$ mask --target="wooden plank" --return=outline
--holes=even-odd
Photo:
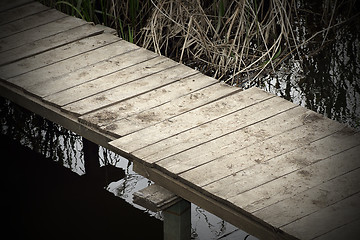
[[[147,61],[142,61],[137,64],[132,64],[132,66],[123,68],[122,69],[120,65],[117,72],[116,69],[116,63],[121,61],[122,56],[114,60],[115,66],[115,72],[73,87],[46,97],[43,99],[46,101],[59,106],[63,106],[70,105],[74,108],[74,106],[80,104],[75,102],[77,102],[92,96],[114,88],[124,84],[129,83],[135,80],[145,76],[153,74],[162,70],[167,67],[171,67],[178,64],[163,57],[159,56],[156,57],[156,54],[145,50],[144,54],[148,53],[148,57]],[[138,55],[138,52],[131,52],[132,55]],[[91,80],[87,75],[83,75],[88,79]],[[58,79],[62,81],[64,79]],[[87,105],[85,100],[85,105]],[[135,58],[139,60],[139,58]],[[75,103],[72,105],[70,104]]]
[[[133,152],[134,156],[143,160],[149,163],[153,163],[158,162],[157,165],[167,169],[171,166],[177,165],[181,168],[192,167],[210,160],[207,158],[197,159],[198,161],[190,161],[186,165],[182,160],[186,161],[191,159],[178,159],[177,154],[192,148],[196,148],[196,147],[221,137],[224,137],[247,126],[252,125],[262,120],[297,106],[281,98],[272,98],[252,106],[206,123],[196,128],[194,128],[182,133]],[[182,171],[175,167],[170,170],[176,174]],[[266,109],[271,109],[271,111],[263,111]]]
[[[32,29],[37,27],[57,20],[69,16],[65,14],[58,11],[54,9],[50,9],[45,11],[44,11],[36,13],[36,14],[25,17],[4,25],[0,25],[0,38],[8,37],[17,33],[22,32],[26,30]]]
[[[68,16],[60,19],[38,27],[34,29],[30,29],[4,38],[0,39],[0,52],[6,51],[41,39],[54,35],[69,29],[73,27],[77,22],[84,23],[84,21],[80,19],[73,17]]]
[[[339,131],[324,138],[314,141],[309,144],[271,159],[264,164],[255,164],[249,167],[245,167],[240,171],[232,171],[233,166],[229,169],[229,173],[220,180],[212,182],[209,180],[202,180],[202,183],[197,181],[195,182],[205,190],[223,198],[230,198],[274,180],[321,160],[332,156],[355,146],[359,145],[359,134],[354,135],[350,132],[344,131]],[[233,188],[227,188],[230,184]],[[241,155],[241,150],[237,152]]]
[[[190,164],[190,165],[197,161],[197,158],[207,159],[207,161],[210,161],[232,153],[236,152],[257,142],[262,141],[285,131],[304,124],[302,120],[310,111],[300,107],[296,107],[280,113],[262,121],[250,125],[228,134],[212,140],[197,146],[178,153],[172,157],[165,158],[158,163],[165,167],[167,161],[168,163],[167,167],[178,164],[176,158],[184,165]]]
[[[160,162],[157,165],[175,174],[181,174],[181,177],[197,185],[204,185],[236,173],[250,166],[265,163],[272,158],[307,144],[330,134],[341,129],[340,124],[330,121],[328,122],[324,120],[303,125],[289,130],[277,135],[258,142],[228,155],[225,155],[212,161],[206,158],[197,158],[196,161],[188,161],[185,165],[176,155],[170,160],[164,161],[164,163]],[[311,128],[311,135],[309,132]],[[240,139],[241,135],[239,135],[239,141]],[[202,174],[197,176],[200,172]]]
[[[161,211],[167,208],[180,201],[181,199],[173,193],[164,188],[159,185],[155,184],[153,184],[133,194],[133,202],[145,208],[155,212]]]
[[[255,166],[259,165],[262,167],[261,176],[269,171],[270,172],[274,172],[272,168],[276,168],[278,164],[271,165],[268,161],[275,157],[309,144],[312,142],[327,136],[339,130],[344,126],[336,122],[323,117],[323,118],[313,122],[296,127],[277,135],[270,137],[265,140],[249,146],[233,153],[219,158],[212,161],[206,158],[201,160],[197,158],[197,161],[190,161],[185,164],[179,159],[174,156],[177,164],[169,166],[168,165],[169,160],[165,166],[159,162],[158,165],[176,174],[183,173],[179,176],[196,185],[202,186],[218,180],[227,176],[231,176],[251,166]],[[239,135],[239,139],[241,139],[241,135]]]
[[[62,112],[58,109],[54,107],[44,103],[39,99],[32,96],[26,94],[22,91],[7,84],[1,81],[0,82],[0,95],[21,106],[53,122],[62,126],[71,131],[72,131],[97,144],[108,148],[108,142],[114,139],[110,136],[104,133],[100,133],[94,129],[88,127],[79,123],[76,118]]]
[[[103,31],[105,33],[111,34],[117,36],[118,36],[116,29],[111,28],[103,25],[101,24],[96,24],[95,27],[96,28]]]
[[[318,240],[327,240],[332,239],[330,240],[345,239],[357,239],[360,235],[360,227],[359,229],[360,223],[360,219],[357,219],[357,220],[347,223],[342,226],[335,229],[322,235],[315,238],[313,239]]]
[[[0,10],[1,14],[5,11],[10,10],[10,9],[18,7],[33,1],[34,0],[1,0],[0,3]]]
[[[360,192],[360,170],[359,168],[355,170],[347,173],[331,180],[309,189],[296,195],[254,212],[253,214],[257,217],[264,220],[273,226],[279,228],[297,220],[343,200],[343,199]]]
[[[360,162],[358,158],[360,151],[360,146],[357,146],[333,156],[317,162],[313,164],[279,178],[256,187],[228,199],[228,201],[236,205],[249,212],[253,212],[290,197],[315,186],[360,167]],[[226,196],[221,195],[222,198],[226,198]],[[346,158],[346,162],[342,161]]]
[[[84,99],[64,106],[62,109],[67,112],[77,115],[82,115],[98,109],[103,108],[108,106],[119,102],[145,93],[180,80],[181,79],[193,75],[197,73],[196,71],[183,65],[177,65],[166,68],[170,65],[168,61],[166,65],[164,61],[164,65],[158,68],[156,66],[149,69],[155,68],[157,72],[158,71],[163,68],[164,70],[154,74],[143,77],[137,80],[132,81],[126,84],[119,86]],[[136,72],[132,72],[131,75],[126,75],[126,78],[131,78],[136,76]]]
[[[104,131],[108,130],[120,136],[123,136],[145,128],[192,110],[206,104],[217,100],[229,94],[234,92],[235,88],[223,88],[218,85],[216,80],[212,78],[197,74],[197,75],[186,78],[186,86],[190,91],[197,91],[188,95],[183,96],[167,103],[154,108],[147,109],[147,110],[127,116],[120,120],[108,124],[101,127]],[[175,87],[173,91],[181,91],[184,95],[188,92]]]
[[[239,90],[224,84],[213,85],[218,91],[206,94],[206,92],[209,87],[196,92],[197,89],[189,88],[188,85],[188,79],[191,78],[203,77],[203,75],[197,74],[195,75],[181,80],[169,85],[164,86],[155,90],[133,98],[128,99],[119,103],[89,114],[84,115],[79,118],[79,121],[98,128],[101,127],[108,132],[111,131],[112,124],[108,125],[109,122],[114,122],[120,119],[126,118],[127,116],[139,113],[146,110],[168,103],[174,99],[184,96],[191,97],[190,93],[196,96],[191,99],[202,98],[203,94],[210,99],[222,96],[225,96],[233,92]],[[200,96],[197,94],[200,93]]]
[[[95,28],[87,22],[76,21],[73,27],[68,30],[59,33],[21,46],[4,52],[0,53],[0,66],[8,64],[27,58],[34,56],[34,55],[42,53],[68,44],[85,38],[101,34],[102,30]]]
[[[257,90],[254,88],[241,92],[241,94],[236,94],[229,96],[225,99],[221,99],[212,103],[188,112],[179,116],[139,131],[116,140],[109,144],[116,148],[126,153],[131,153],[144,147],[155,143],[192,128],[221,117],[240,110],[270,98],[274,97],[274,95],[269,94],[261,90]]]
[[[53,102],[59,105],[71,102],[72,100],[65,102],[67,100],[61,96],[66,91],[75,93],[72,97],[80,98],[82,91],[84,85],[80,86],[81,84],[88,83],[94,80],[122,70],[126,68],[153,58],[157,57],[157,54],[141,48],[137,48],[132,51],[126,52],[125,53],[85,67],[66,74],[60,78],[53,78],[35,85],[29,87],[28,91],[42,98],[47,98],[50,102],[50,99],[54,99]],[[61,101],[55,100],[58,95]],[[126,62],[122,60],[126,58]]]
[[[0,25],[6,24],[15,21],[19,19],[24,18],[37,13],[50,9],[48,7],[44,6],[44,5],[34,1],[35,2],[30,2],[24,5],[20,6],[16,8],[10,9],[0,14]]]
[[[255,218],[243,210],[239,208],[225,204],[224,202],[218,201],[206,195],[171,177],[156,169],[146,167],[138,162],[134,162],[134,171],[144,176],[186,200],[190,201],[204,209],[212,213],[239,228],[260,239],[274,240],[287,239],[296,239],[281,231],[280,232],[260,219]]]
[[[41,68],[58,63],[62,64],[63,60],[94,50],[107,45],[113,42],[119,41],[119,39],[114,36],[110,35],[102,35],[104,34],[80,40],[58,48],[42,53],[36,55],[4,66],[0,66],[0,78],[5,79],[16,78],[11,80],[10,81],[16,84],[18,78],[14,77],[21,75],[38,69],[44,76],[42,77],[55,77],[51,76],[45,75],[47,69],[52,67],[52,66],[42,69]],[[55,67],[59,69],[59,64]],[[26,78],[28,77],[20,77],[20,79]],[[34,84],[35,82],[38,80],[34,80]]]
[[[9,82],[28,91],[30,94],[31,87],[36,84],[50,80],[52,78],[56,78],[69,73],[76,70],[90,65],[110,58],[138,48],[136,45],[123,41],[118,41],[119,39],[114,36],[110,35],[102,35],[97,36],[103,38],[103,40],[99,40],[97,44],[101,46],[102,44],[102,47],[97,48],[88,52],[69,58],[51,65],[46,66],[16,77],[8,79],[8,83]]]
[[[312,214],[300,219],[281,228],[282,230],[287,232],[297,237],[305,240],[320,236],[331,231],[360,219],[360,192],[354,195]],[[355,228],[349,231],[358,231],[355,229],[360,227],[357,225]]]

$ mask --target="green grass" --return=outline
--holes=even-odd
[[[116,29],[120,37],[130,42],[135,42],[136,34],[140,29],[144,21],[143,13],[146,12],[146,6],[150,6],[149,1],[129,0],[53,0],[38,0],[46,5],[59,10],[69,15],[78,17],[86,21],[104,25]]]

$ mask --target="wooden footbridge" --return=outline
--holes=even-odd
[[[61,13],[29,0],[1,0],[0,7],[0,91],[2,96],[26,108],[132,160],[136,171],[179,196],[198,205],[253,235],[263,239],[354,239],[360,237],[360,134],[354,130],[257,88],[253,88],[243,91],[223,84],[192,69],[118,38],[112,29],[93,25],[84,21]]]

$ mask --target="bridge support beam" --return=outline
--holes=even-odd
[[[191,203],[183,199],[182,199],[170,207],[164,210],[163,209],[164,223],[164,240],[168,240],[172,239],[177,240],[189,240],[191,237]]]
[[[135,203],[148,209],[155,212],[162,211],[164,219],[163,225],[164,235],[164,240],[191,240],[191,203],[177,196],[171,192],[162,187],[158,185],[154,184],[146,188],[134,193],[134,203]]]

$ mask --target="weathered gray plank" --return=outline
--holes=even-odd
[[[177,65],[178,64],[163,57],[159,56],[156,57],[156,54],[145,50],[146,52],[144,54],[148,53],[149,59],[138,64],[134,64],[134,65],[127,68],[123,68],[119,67],[119,71],[116,71],[108,75],[87,82],[82,84],[51,95],[44,98],[44,100],[60,106],[70,105],[74,110],[76,105],[81,107],[79,101],[92,96],[133,81],[140,78],[153,74],[169,67]],[[119,56],[120,59],[115,60],[115,62],[119,62],[122,56]],[[86,100],[84,105],[88,105]],[[131,54],[137,54],[136,52]],[[89,76],[85,75],[87,78]]]
[[[182,133],[133,152],[135,156],[149,163],[158,162],[158,165],[167,169],[171,166],[180,165],[180,168],[193,167],[210,160],[207,158],[197,159],[197,161],[186,162],[189,164],[184,164],[181,159],[177,158],[176,154],[180,153],[189,149],[196,147],[213,140],[229,134],[250,125],[279,113],[295,107],[295,105],[281,98],[272,98],[247,108],[241,110],[204,124],[199,127],[194,128]],[[174,167],[170,170],[176,174],[183,171]],[[271,109],[271,111],[263,111],[266,109]],[[186,161],[190,159],[185,159]]]
[[[48,9],[50,10],[43,11],[36,14],[25,17],[4,25],[0,25],[0,38],[8,37],[17,33],[22,32],[26,30],[32,29],[39,26],[55,21],[59,19],[69,16],[65,14],[58,11],[54,9]]]
[[[197,158],[196,161],[190,161],[185,164],[175,156],[174,156],[176,164],[166,161],[166,163],[159,162],[158,165],[164,168],[165,164],[167,170],[177,174],[181,173],[190,169],[192,170],[181,175],[180,176],[198,185],[204,185],[230,175],[237,173],[250,165],[264,163],[276,156],[310,143],[310,142],[321,138],[341,129],[340,124],[329,120],[329,122],[325,121],[319,121],[293,128],[278,135],[269,138],[264,141],[259,141],[255,144],[219,158],[212,161],[206,158]],[[209,163],[197,167],[197,166],[207,162]],[[269,107],[267,112],[271,112]],[[197,176],[200,172],[202,175]],[[239,141],[240,139],[241,135],[239,135]],[[171,167],[167,165],[172,164]]]
[[[10,9],[0,14],[0,25],[6,24],[22,18],[44,11],[49,9],[49,8],[39,3],[34,1],[29,3],[25,5],[20,6],[16,8]]]
[[[177,181],[177,179],[173,178],[154,168],[148,168],[138,162],[134,161],[134,171],[146,177],[159,184],[165,188],[186,200],[190,201],[197,205],[227,221],[245,231],[252,234],[260,239],[272,240],[289,239],[295,239],[293,238],[288,238],[284,232],[280,232],[274,231],[275,229],[266,223],[258,219],[255,219],[250,215],[241,209],[225,204],[221,201],[216,200],[196,190],[181,182]]]
[[[101,34],[102,30],[96,28],[86,22],[76,21],[74,26],[70,29],[60,33],[38,40],[34,42],[28,43],[16,48],[0,53],[0,66],[3,65],[12,63],[16,61],[42,53],[46,51],[54,49],[84,38],[93,36]]]
[[[88,52],[107,45],[111,43],[120,40],[114,36],[110,35],[102,35],[104,34],[84,39],[69,44],[40,54],[35,55],[31,57],[23,59],[19,61],[0,67],[0,77],[3,79],[7,79],[14,78],[9,81],[15,84],[24,80],[20,79],[26,78],[29,83],[29,77],[21,77],[16,78],[16,76],[24,74],[32,71],[38,69],[36,72],[40,72],[43,78],[55,77],[46,75],[51,71],[46,69],[52,68],[53,63],[60,63],[55,67],[58,68],[64,63],[60,61]],[[38,80],[34,80],[33,82],[39,81],[40,83],[40,79]],[[45,67],[48,66],[47,68],[39,69]]]
[[[84,99],[64,106],[62,109],[67,112],[77,115],[82,115],[95,110],[106,107],[119,102],[145,93],[161,87],[162,86],[178,81],[183,78],[193,75],[197,73],[196,71],[183,65],[177,65],[167,68],[169,62],[160,67],[155,71],[159,71],[161,69],[165,69],[162,71],[145,77],[141,77],[140,79],[119,86]],[[133,71],[127,78],[135,77],[137,75]],[[157,68],[156,66],[153,68]]]
[[[1,0],[0,3],[0,9],[1,15],[3,11],[6,11],[10,9],[18,7],[33,1],[34,0]]]
[[[0,52],[6,51],[40,39],[51,36],[55,34],[59,33],[74,27],[76,24],[76,22],[84,23],[84,21],[80,19],[73,17],[69,16],[49,23],[38,27],[34,29],[30,29],[4,38],[0,39]]]
[[[318,240],[329,240],[348,239],[357,239],[360,235],[360,219],[355,220],[349,223],[345,223],[344,225],[324,234],[313,239]]]
[[[301,239],[307,240],[324,234],[334,230],[347,224],[356,221],[360,219],[360,192],[354,195],[314,213],[281,228],[284,231],[290,233],[295,236]],[[355,228],[349,231],[357,231]],[[354,227],[359,229],[359,226]]]
[[[114,138],[103,133],[101,134],[97,131],[79,123],[76,118],[62,112],[59,109],[44,103],[39,99],[24,93],[24,92],[19,89],[9,85],[2,81],[0,81],[0,95],[21,106],[45,118],[70,130],[99,145],[106,147],[108,142]]]
[[[160,122],[192,110],[196,108],[219,99],[234,92],[237,88],[221,87],[219,84],[208,86],[217,82],[216,80],[199,74],[188,78],[186,78],[186,86],[190,91],[197,91],[192,94],[183,96],[160,106],[143,111],[126,117],[122,119],[101,127],[105,132],[106,129],[120,136],[123,136],[150,126]],[[180,91],[185,94],[189,91],[177,88],[174,88],[173,92]]]
[[[167,103],[172,100],[183,96],[195,99],[200,97],[198,93],[202,95],[203,91],[195,92],[197,89],[188,88],[188,79],[191,78],[203,77],[199,74],[195,75],[178,81],[169,85],[164,86],[153,91],[129,99],[92,113],[84,115],[79,118],[80,121],[97,128],[102,127],[106,131],[112,131],[112,124],[108,125],[108,123],[117,121],[117,120],[125,118],[130,115],[136,114],[141,112]],[[223,96],[237,90],[236,89],[223,84],[221,84],[215,88],[217,88],[217,92],[210,95],[204,94],[210,99],[211,99],[218,94]],[[203,90],[206,91],[207,87]]]
[[[56,63],[18,76],[13,78],[8,79],[8,83],[9,82],[30,92],[31,87],[36,84],[47,81],[52,78],[56,78],[69,73],[76,70],[90,65],[110,58],[138,48],[136,45],[128,43],[124,41],[119,42],[117,37],[111,35],[107,35],[103,34],[95,37],[101,37],[105,40],[100,40],[96,43],[103,46],[93,50],[67,59]]]
[[[322,159],[327,158],[353,147],[359,145],[359,134],[355,135],[343,131],[339,131],[324,138],[320,139],[302,147],[276,157],[271,159],[264,164],[256,164],[246,168],[245,167],[240,171],[234,171],[230,168],[227,176],[226,174],[221,180],[212,182],[208,179],[204,178],[201,182],[195,181],[205,190],[223,198],[230,198],[261,185],[276,179],[307,166],[308,166]],[[227,188],[230,184],[233,188]],[[242,154],[240,150],[238,155]],[[231,166],[233,169],[235,166]]]
[[[228,201],[236,205],[249,212],[254,212],[284,199],[288,198],[315,186],[360,167],[360,162],[358,158],[360,151],[360,146],[358,146],[317,162],[311,165],[269,182],[235,196],[228,199]],[[227,197],[221,195],[222,199]],[[346,158],[346,163],[342,160]]]
[[[236,152],[257,142],[262,141],[285,131],[304,124],[302,120],[310,111],[300,107],[295,107],[257,123],[241,128],[236,131],[230,133],[197,146],[178,153],[172,157],[165,158],[159,162],[164,167],[168,167],[180,163],[185,165],[189,164],[193,164],[201,158],[202,163],[204,158],[208,161]],[[167,161],[169,165],[165,165]],[[256,113],[257,115],[262,113]],[[277,123],[281,122],[281,124]]]
[[[124,152],[130,153],[172,136],[218,118],[240,110],[240,109],[245,108],[257,103],[273,97],[275,97],[261,90],[257,90],[254,88],[241,92],[241,94],[235,94],[228,97],[193,110],[179,116],[139,131],[116,140],[110,143],[110,145]],[[138,139],[143,139],[139,143]]]
[[[118,36],[116,29],[111,28],[103,25],[101,24],[96,24],[95,27],[96,28],[100,30],[104,31],[104,33],[112,34],[113,35]]]
[[[53,78],[32,86],[27,90],[48,101],[54,102],[57,105],[63,105],[72,101],[72,99],[80,99],[88,95],[83,96],[83,91],[85,84],[102,77],[122,70],[126,68],[153,58],[157,57],[157,54],[141,48],[137,48],[133,51],[125,52],[125,53],[85,67],[69,73],[59,78]],[[92,83],[92,85],[99,86],[97,81]],[[66,96],[70,96],[70,99],[67,100]],[[63,94],[66,90],[69,94]],[[57,97],[59,97],[59,101],[56,101]]]
[[[256,210],[253,214],[257,217],[269,223],[273,226],[279,228],[306,216],[314,213],[324,208],[343,200],[343,199],[360,192],[360,168],[345,174],[300,193],[257,211]]]
[[[181,198],[180,198],[173,193],[162,187],[156,184],[153,184],[133,194],[133,199],[134,203],[135,203],[150,210],[155,212],[164,210],[177,202],[181,200]]]
[[[166,169],[176,174],[186,171],[191,168],[191,170],[180,175],[183,178],[197,185],[203,186],[226,176],[232,175],[243,170],[252,165],[258,165],[262,166],[264,163],[263,173],[272,172],[272,170],[269,165],[268,160],[272,158],[283,154],[287,152],[308,144],[340,130],[344,126],[334,121],[332,121],[323,117],[316,121],[293,128],[280,134],[254,144],[233,153],[214,160],[198,167],[197,166],[209,160],[205,159],[201,161],[199,160],[185,164],[174,156],[179,164],[165,167]],[[271,168],[279,165],[275,163]],[[160,161],[157,165],[163,166]]]

